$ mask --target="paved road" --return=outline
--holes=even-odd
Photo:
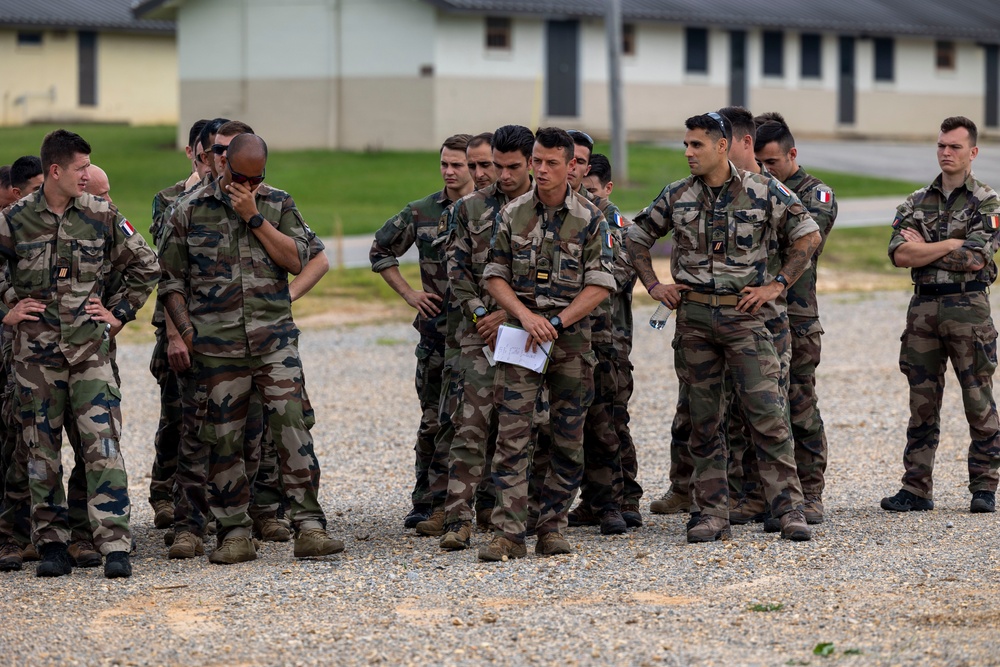
[[[900,143],[853,141],[798,141],[800,164],[810,167],[927,183],[938,173],[934,143],[930,142],[920,143]],[[836,225],[840,228],[891,224],[897,206],[903,198],[898,196],[886,197],[839,199],[839,212]],[[331,266],[360,267],[369,266],[368,257],[372,235],[355,237],[345,237],[339,245],[334,239],[326,240]],[[1000,189],[1000,144],[984,144],[973,165],[977,178]],[[408,262],[418,261],[414,248],[401,259]]]

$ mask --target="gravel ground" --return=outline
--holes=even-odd
[[[946,392],[934,512],[891,515],[878,509],[879,499],[898,490],[907,410],[906,385],[896,363],[907,298],[901,291],[821,296],[826,336],[818,383],[831,451],[826,495],[827,522],[817,527],[812,543],[791,543],[763,533],[759,524],[734,528],[732,542],[686,545],[682,517],[645,516],[645,526],[624,536],[601,537],[593,527],[568,530],[575,554],[550,558],[530,557],[501,564],[478,564],[474,551],[442,553],[435,538],[419,538],[404,529],[418,411],[412,383],[414,331],[405,324],[310,330],[303,335],[302,350],[318,421],[314,433],[324,474],[321,495],[334,534],[347,540],[346,553],[325,559],[295,561],[289,545],[265,544],[256,562],[225,567],[208,565],[207,559],[169,562],[146,500],[157,406],[156,386],[146,369],[150,345],[126,345],[120,351],[125,401],[125,450],[131,481],[133,524],[139,548],[131,580],[107,581],[98,570],[75,570],[68,578],[36,579],[33,564],[0,578],[0,643],[6,664],[72,665],[447,664],[816,665],[996,665],[1000,648],[1000,569],[995,515],[969,515],[965,459],[968,436],[953,376]],[[646,506],[667,487],[669,426],[677,391],[669,346],[674,322],[658,333],[644,324],[653,308],[637,297],[636,374],[633,420]],[[813,652],[819,644],[831,644],[827,658]]]

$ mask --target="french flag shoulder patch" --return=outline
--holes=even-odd
[[[824,204],[828,204],[832,202],[833,198],[833,194],[830,190],[823,188],[819,188],[817,191],[817,198],[820,203]]]
[[[127,219],[123,218],[118,224],[119,227],[124,235],[128,238],[137,233],[134,227]]]

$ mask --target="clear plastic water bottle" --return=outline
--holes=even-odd
[[[661,302],[652,316],[649,321],[650,326],[654,329],[659,330],[664,328],[668,320],[674,311],[665,304]]]

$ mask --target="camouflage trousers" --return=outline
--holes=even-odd
[[[590,332],[587,324],[577,323],[563,331],[553,345],[547,371],[541,374],[510,364],[500,364],[497,371],[498,389],[498,434],[492,469],[497,501],[492,517],[494,533],[523,544],[529,503],[528,476],[535,413],[543,387],[548,389],[551,439],[547,471],[538,491],[539,518],[536,529],[538,534],[564,530],[567,524],[567,514],[581,482],[583,471],[583,431],[586,412],[593,399],[593,377],[596,361],[590,347]]]
[[[441,390],[438,401],[438,430],[434,438],[434,451],[427,472],[427,476],[431,507],[436,509],[443,508],[447,500],[450,472],[450,452],[455,433],[455,426],[453,422],[453,415],[459,407],[460,397],[462,390],[462,373],[460,367],[460,348],[449,346],[445,349],[441,380]]]
[[[951,360],[959,382],[971,439],[968,456],[969,488],[971,492],[996,490],[1000,460],[1000,438],[996,405],[992,394],[993,374],[997,366],[996,331],[991,317],[988,297],[985,292],[932,298],[912,296],[908,309],[906,327],[901,339],[899,367],[910,383],[910,416],[903,459],[904,465],[903,488],[920,497],[933,498],[932,474],[940,430],[940,414],[947,362]]]
[[[326,519],[318,501],[320,470],[309,431],[313,423],[306,398],[302,368],[296,345],[289,345],[273,353],[246,358],[218,358],[197,354],[193,355],[198,385],[194,393],[196,416],[196,438],[208,452],[207,505],[217,522],[220,536],[249,536],[252,522],[249,510],[252,480],[257,462],[245,459],[248,451],[247,420],[254,394],[258,396],[262,404],[262,425],[276,446],[284,486],[290,505],[290,519],[297,529],[326,526]]]
[[[726,403],[723,381],[727,367],[749,424],[766,497],[773,516],[779,517],[802,504],[802,495],[796,474],[793,449],[784,399],[779,386],[780,364],[771,333],[759,317],[737,311],[734,307],[712,307],[685,301],[679,308],[674,342],[675,368],[680,382],[687,384],[691,427],[689,446],[694,465],[691,501],[704,514],[728,518],[728,459],[726,443],[720,428]]]
[[[792,355],[789,370],[788,401],[798,476],[805,496],[821,496],[824,489],[828,454],[826,434],[817,399],[815,371],[820,362],[822,327],[818,319],[790,321]]]
[[[15,338],[14,370],[18,386],[18,416],[27,453],[27,476],[32,508],[32,542],[39,547],[52,542],[66,543],[70,540],[69,513],[62,477],[61,451],[62,431],[66,423],[75,422],[79,444],[75,450],[85,467],[87,505],[90,533],[96,548],[103,554],[131,550],[130,509],[126,471],[120,448],[121,419],[120,394],[111,360],[111,341],[106,341],[98,353],[73,366],[50,367],[18,361],[18,349],[30,343],[19,336]]]
[[[481,345],[462,346],[456,371],[460,375],[457,405],[451,420],[454,431],[448,461],[449,469],[446,501],[444,505],[446,523],[473,520],[473,499],[479,496],[485,480],[490,478],[489,471],[496,445],[498,419],[497,414],[496,390],[497,366],[490,366]],[[494,507],[494,502],[487,502],[485,507]]]
[[[177,467],[178,447],[181,440],[182,409],[180,388],[177,374],[170,368],[167,357],[167,336],[165,327],[161,326],[156,328],[156,337],[150,364],[150,372],[156,380],[160,391],[160,412],[158,425],[154,438],[154,459],[151,472],[149,502],[172,500],[175,473]]]
[[[617,378],[613,412],[615,429],[620,445],[620,456],[623,480],[623,504],[638,504],[643,494],[643,488],[637,483],[638,467],[636,451],[629,427],[630,418],[628,404],[634,389],[633,368],[628,351],[619,348],[615,367]]]
[[[581,502],[597,513],[612,509],[620,510],[623,500],[623,480],[620,443],[615,426],[614,408],[618,387],[618,374],[616,368],[617,354],[613,346],[594,345],[596,364],[594,370],[594,398],[586,414],[583,443],[584,455],[584,471],[581,489]]]
[[[422,337],[415,350],[417,359],[415,385],[421,409],[421,419],[418,429],[415,447],[415,482],[411,495],[412,506],[431,506],[433,502],[428,475],[443,475],[447,480],[447,451],[443,458],[439,456],[435,442],[437,434],[440,429],[441,392],[444,379],[444,341]],[[435,473],[429,472],[434,465]],[[438,477],[439,484],[442,477]]]
[[[757,457],[754,452],[749,424],[741,404],[739,393],[734,391],[732,374],[727,372],[725,385],[725,390],[730,398],[724,423],[724,428],[729,449],[729,478],[730,494],[734,497],[741,495],[762,497],[762,489]],[[786,310],[782,309],[778,315],[765,321],[765,325],[771,334],[780,365],[779,388],[782,404],[788,417],[788,393],[792,352],[791,332]]]

